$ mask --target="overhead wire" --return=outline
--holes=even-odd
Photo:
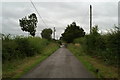
[[[35,5],[32,1],[33,0],[30,0],[31,3],[39,16],[46,27],[48,28],[47,24],[45,22],[40,14],[37,9]]]

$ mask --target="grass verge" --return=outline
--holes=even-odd
[[[83,50],[81,46],[75,46],[74,44],[70,44],[68,47],[69,50],[83,63],[86,68],[90,71],[98,78],[118,78],[118,69],[111,65],[107,65],[105,64],[99,59],[86,55]],[[100,72],[96,72],[97,68],[99,71]]]
[[[26,57],[26,58],[22,60],[21,58],[21,60],[17,60],[12,62],[7,62],[1,66],[3,66],[3,72],[2,75],[3,73],[2,77],[4,78],[8,78],[12,79],[10,78],[14,79],[12,78],[16,79],[19,78],[34,67],[42,61],[46,59],[48,57],[55,51],[59,48],[57,44],[53,43],[50,43],[49,45],[45,47],[45,50],[44,48],[41,54],[38,54],[32,57]]]

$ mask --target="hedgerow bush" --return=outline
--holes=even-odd
[[[35,52],[41,54],[42,51],[45,46],[49,44],[49,41],[46,39],[42,39],[38,37],[32,38],[34,37],[29,37],[28,39],[29,43],[34,50],[35,51],[37,51]]]
[[[83,48],[85,53],[91,56],[93,56],[103,59],[104,62],[105,60],[105,63],[109,64],[118,65],[119,58],[120,54],[119,56],[120,50],[120,46],[119,48],[120,44],[120,33],[119,28],[115,29],[114,31],[110,31],[109,33],[102,35],[98,33],[98,27],[96,26],[92,28],[91,34],[87,35],[84,37],[75,39],[74,42],[75,43],[80,43],[80,44]]]
[[[13,38],[7,35],[8,36],[4,35],[2,39],[2,58],[3,64],[5,61],[9,61],[19,59],[24,59],[22,58],[33,56],[37,54],[41,54],[44,47],[48,45],[49,43],[46,39],[42,39],[38,37],[22,37],[18,36]]]

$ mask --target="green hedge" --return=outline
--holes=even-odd
[[[6,37],[8,38],[3,37],[2,42],[2,59],[3,63],[6,61],[10,61],[16,59],[21,59],[27,57],[34,56],[36,54],[41,54],[41,52],[46,45],[48,45],[49,42],[45,39],[42,39],[38,37],[17,37],[11,38],[13,37]]]
[[[80,43],[80,44],[84,50],[85,53],[89,55],[103,59],[104,62],[105,60],[105,63],[109,64],[118,65],[119,56],[120,50],[120,46],[119,48],[120,44],[120,31],[117,29],[108,33],[103,35],[99,34],[97,30],[99,29],[96,29],[96,31],[92,29],[93,31],[91,34],[87,35],[84,37],[75,39],[74,42],[75,43]],[[94,27],[93,27],[94,29],[96,28]]]

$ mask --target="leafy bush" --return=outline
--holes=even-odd
[[[38,37],[32,38],[34,37],[29,37],[28,39],[29,43],[34,50],[35,51],[37,52],[35,53],[41,53],[43,49],[47,44],[48,46],[49,41],[48,43],[48,40],[44,39],[42,39]]]
[[[106,58],[110,61],[107,63],[114,64],[119,64],[117,63],[119,59],[120,47],[119,48],[120,42],[120,33],[119,29],[115,29],[117,30],[112,31],[107,34],[101,37],[105,38],[104,39],[106,44],[106,54],[104,54],[108,57]]]
[[[28,38],[16,38],[15,41],[18,45],[17,48],[18,52],[19,50],[22,55],[22,57],[26,57],[33,56],[35,53],[35,48],[31,46],[28,40]]]
[[[80,44],[83,48],[85,53],[87,53],[89,55],[101,58],[102,59],[106,62],[104,63],[118,65],[118,63],[117,63],[119,58],[118,58],[120,51],[120,46],[119,48],[120,42],[120,33],[119,29],[117,29],[106,34],[102,35],[98,33],[98,27],[96,26],[92,28],[92,30],[91,34],[87,35],[86,36],[82,38],[78,38],[74,40],[74,43],[80,43]]]
[[[38,37],[19,37],[21,36],[12,38],[10,36],[8,37],[3,37],[2,40],[3,38],[2,44],[2,48],[3,46],[2,51],[3,55],[2,53],[3,64],[5,61],[10,61],[16,59],[23,59],[23,58],[32,56],[36,54],[40,54],[45,46],[48,45],[49,42],[45,39],[42,39]]]
[[[11,59],[16,57],[17,59],[16,51],[15,51],[17,47],[17,43],[16,45],[15,41],[11,40],[3,40],[2,43],[2,54],[3,52],[2,57],[3,61],[6,60],[8,61],[11,60]],[[14,57],[13,58],[13,56],[14,56]]]

